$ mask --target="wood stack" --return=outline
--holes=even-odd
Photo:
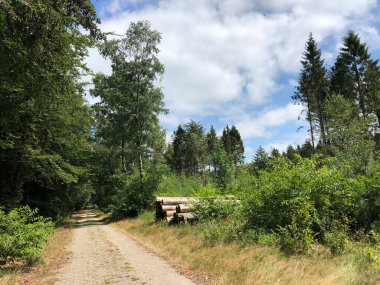
[[[156,197],[156,219],[157,221],[165,219],[171,224],[186,222],[193,223],[195,218],[191,210],[194,203],[196,203],[200,200],[190,197]]]

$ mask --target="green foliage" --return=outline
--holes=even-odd
[[[198,226],[200,229],[200,233],[199,233],[204,240],[206,244],[211,246],[216,244],[218,242],[231,242],[239,239],[240,234],[239,227],[235,222],[227,220],[223,222],[220,222],[216,220],[212,219],[213,220],[206,220]]]
[[[218,220],[236,216],[240,211],[240,203],[236,202],[235,197],[227,197],[221,196],[217,197],[214,189],[214,191],[209,187],[205,187],[206,189],[202,190],[202,195],[208,197],[202,197],[201,201],[194,205],[194,212],[199,220],[205,220],[214,219]]]
[[[243,142],[241,138],[240,134],[236,127],[233,124],[231,128],[230,129],[228,125],[223,129],[223,133],[220,139],[221,139],[222,142],[225,150],[229,157],[235,167],[243,163],[244,159],[244,149]]]
[[[200,176],[189,176],[173,174],[169,174],[163,176],[160,181],[156,194],[157,196],[180,197],[187,197],[192,196],[195,190],[199,189],[203,186],[203,182]]]
[[[332,145],[332,149],[337,159],[337,161],[345,171],[349,175],[365,173],[370,162],[373,158],[374,152],[374,143],[373,138],[368,129],[368,126],[374,122],[374,117],[370,116],[357,117],[355,104],[341,95],[333,95],[325,102],[326,115],[328,120],[327,124],[329,131],[328,138]]]
[[[332,230],[330,231],[325,233],[324,238],[324,240],[327,246],[329,246],[331,253],[336,254],[341,254],[344,250],[348,241],[346,232],[341,230]]]
[[[33,210],[26,206],[27,207],[15,208],[7,214],[4,211],[0,210],[0,264],[4,264],[8,261],[20,260],[32,264],[40,259],[42,247],[46,244],[48,237],[52,234],[54,226],[51,220],[37,215],[37,209]]]
[[[120,219],[124,217],[134,217],[142,213],[144,209],[149,209],[153,203],[153,194],[152,181],[148,178],[144,179],[144,185],[142,185],[138,173],[132,175],[119,174],[113,177],[114,181],[113,185],[115,188],[115,194],[113,195],[109,209],[112,214],[112,219]]]
[[[102,98],[100,103],[95,106],[99,120],[97,135],[113,147],[119,147],[120,167],[124,174],[134,166],[138,166],[141,183],[143,184],[144,166],[150,150],[155,147],[156,140],[161,141],[158,134],[161,134],[158,118],[160,114],[165,113],[163,98],[163,94],[160,88],[156,87],[155,82],[161,79],[164,72],[164,67],[159,61],[157,55],[159,51],[158,46],[161,39],[161,34],[152,29],[149,22],[140,21],[135,23],[131,23],[125,34],[120,38],[109,40],[100,46],[101,53],[112,61],[112,74],[108,76],[99,73],[94,80],[94,87],[91,91],[92,95]]]
[[[309,129],[311,140],[311,145],[313,149],[316,144],[316,134],[319,133],[323,143],[326,143],[326,132],[324,110],[323,105],[328,92],[328,83],[327,72],[324,66],[324,62],[321,56],[321,51],[319,48],[317,43],[311,33],[306,44],[301,61],[302,67],[295,93],[292,97],[297,103],[301,103],[305,108],[304,110],[306,119],[309,123]]]
[[[78,80],[87,70],[82,62],[87,53],[87,49],[100,34],[97,26],[99,22],[92,4],[89,0],[79,1],[0,1],[0,92],[1,96],[0,105],[1,112],[0,125],[0,189],[1,203],[8,211],[22,202],[34,206],[40,206],[43,214],[52,215],[72,209],[77,202],[68,196],[82,189],[79,185],[88,181],[84,167],[89,146],[88,141],[92,116],[82,96],[84,84]]]
[[[284,252],[289,254],[300,253],[307,253],[314,241],[313,234],[312,230],[308,228],[304,228],[300,227],[295,223],[291,224],[284,227],[280,227],[277,231],[279,241],[280,249]]]
[[[322,166],[321,158],[303,159],[298,156],[295,164],[284,158],[280,158],[271,162],[270,170],[261,171],[259,176],[254,180],[249,191],[244,191],[244,196],[249,195],[245,200],[242,195],[243,205],[243,212],[246,216],[247,221],[246,228],[261,228],[267,231],[273,231],[279,233],[282,246],[285,251],[304,252],[312,244],[314,237],[322,241],[326,238],[332,246],[332,250],[340,250],[339,246],[345,244],[333,245],[328,234],[337,230],[336,225],[340,224],[343,228],[353,222],[351,218],[357,209],[355,203],[360,196],[354,191],[358,183],[354,180],[347,179],[339,170],[332,167]]]
[[[165,135],[159,124],[158,115],[165,113],[162,90],[156,86],[156,82],[160,80],[164,72],[164,68],[157,56],[159,51],[158,46],[161,39],[160,33],[152,29],[148,21],[140,21],[131,24],[123,36],[107,40],[100,46],[101,53],[112,61],[112,74],[108,76],[101,74],[97,74],[94,79],[94,87],[91,91],[92,95],[100,97],[101,101],[93,107],[97,121],[95,137],[96,151],[93,156],[92,179],[95,190],[94,201],[102,208],[109,208],[116,219],[125,216],[134,216],[138,214],[145,208],[151,205],[153,192],[155,192],[160,181],[160,177],[166,170],[163,164],[164,142]]]
[[[236,173],[236,168],[231,162],[230,157],[223,147],[221,142],[219,142],[217,146],[216,152],[214,157],[215,167],[213,175],[213,180],[220,190],[221,194],[225,192],[228,186],[233,180]]]

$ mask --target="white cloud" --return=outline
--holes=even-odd
[[[268,137],[271,135],[268,129],[279,126],[284,125],[292,121],[297,121],[300,113],[303,107],[299,105],[288,104],[285,107],[272,109],[258,114],[254,117],[247,116],[235,125],[240,131],[242,138],[263,137]]]
[[[302,144],[306,141],[305,140],[309,138],[308,134],[305,132],[301,132],[285,138],[281,140],[275,140],[272,142],[264,145],[263,148],[269,153],[275,148],[281,152],[286,151],[287,147],[291,144],[294,148],[298,145]]]
[[[312,32],[319,42],[330,36],[340,41],[344,32],[354,24],[359,28],[360,19],[366,19],[376,4],[375,0],[316,1],[312,0],[266,0],[207,0],[203,1],[183,0],[163,0],[153,4],[143,0],[131,0],[127,1],[111,0],[108,9],[114,15],[103,20],[102,27],[103,31],[125,32],[131,21],[142,20],[149,20],[154,28],[162,33],[159,58],[165,66],[166,73],[162,82],[166,105],[170,112],[170,117],[162,117],[163,123],[170,127],[178,125],[182,118],[192,118],[197,120],[206,116],[218,117],[222,122],[233,118],[244,137],[270,136],[269,128],[282,125],[297,118],[300,111],[300,106],[287,105],[286,107],[252,114],[251,109],[264,106],[273,99],[272,94],[280,88],[276,82],[279,76],[290,74],[292,78],[299,72],[301,55],[309,33]],[[89,66],[96,71],[109,72],[111,68],[94,53],[90,51]],[[371,25],[365,23],[367,34],[378,37],[377,31],[370,29]],[[135,8],[141,6],[137,10],[125,9],[128,4]]]

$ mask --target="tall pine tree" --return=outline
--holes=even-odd
[[[378,102],[378,96],[380,73],[377,60],[372,60],[366,44],[362,42],[358,34],[351,31],[343,38],[343,45],[331,72],[331,81],[330,88],[332,92],[342,95],[356,104],[357,108],[357,116],[365,116],[371,112],[377,112],[378,108],[374,102]]]
[[[324,102],[328,94],[328,81],[327,72],[324,66],[324,62],[321,56],[321,51],[318,47],[317,43],[311,33],[306,44],[301,61],[302,65],[302,68],[295,94],[291,97],[296,101],[304,105],[306,114],[306,119],[309,123],[309,128],[313,149],[316,144],[316,137],[317,131],[320,135],[320,138],[323,143],[326,143],[326,129],[324,109]]]

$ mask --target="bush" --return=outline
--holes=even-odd
[[[280,227],[278,230],[278,238],[280,246],[280,249],[286,253],[290,254],[299,253],[307,253],[314,241],[312,231],[308,228],[300,228],[297,224],[293,223],[284,227]]]
[[[153,194],[154,190],[152,184],[153,183],[149,177],[144,178],[142,185],[138,174],[130,175],[118,174],[120,175],[115,176],[113,185],[114,185],[116,193],[112,199],[112,203],[109,207],[110,212],[111,211],[113,219],[120,219],[124,217],[134,217],[138,215],[143,212],[143,210],[147,209],[152,206],[153,202]]]
[[[14,209],[7,214],[4,211],[0,210],[0,264],[4,264],[9,261],[19,260],[25,262],[30,265],[38,261],[40,258],[42,251],[42,247],[47,243],[48,237],[53,233],[54,226],[50,219],[39,216],[37,216],[37,209],[33,210],[26,206]]]
[[[157,192],[157,196],[178,197],[185,197],[192,196],[194,190],[198,189],[203,186],[202,178],[197,176],[192,176],[186,177],[185,175],[169,174],[171,175],[166,175],[162,177],[158,186]]]
[[[343,252],[346,246],[347,242],[347,235],[344,231],[340,230],[336,230],[325,233],[325,239],[326,245],[328,245],[332,254],[339,254]]]
[[[296,156],[296,161],[292,162],[285,158],[273,159],[269,168],[260,172],[257,178],[253,179],[250,189],[244,191],[246,198],[242,195],[243,211],[247,222],[246,229],[261,229],[265,232],[275,232],[279,234],[281,248],[288,252],[306,252],[313,242],[314,238],[326,243],[335,254],[344,250],[346,231],[341,229],[346,229],[354,224],[353,216],[358,207],[356,203],[361,191],[362,185],[355,179],[348,179],[344,174],[334,167],[328,167],[329,161],[316,156],[311,159],[306,159]],[[339,229],[335,226],[339,225]]]
[[[224,219],[228,217],[232,216],[236,214],[240,211],[241,207],[240,201],[239,203],[233,195],[220,196],[217,189],[213,185],[208,184],[208,185],[199,187],[198,190],[193,192],[193,196],[200,198],[200,201],[194,205],[194,212],[198,219],[202,220],[217,219]]]

